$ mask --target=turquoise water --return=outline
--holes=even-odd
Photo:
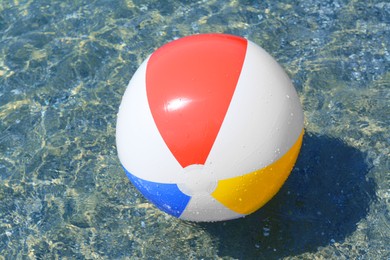
[[[0,2],[0,259],[291,259],[390,259],[390,49],[390,4],[386,1],[321,1],[317,0],[295,1],[171,1],[73,1],[16,0]],[[128,180],[121,167],[116,153],[115,140],[116,113],[127,84],[140,63],[155,49],[168,41],[191,33],[224,32],[246,37],[263,47],[280,62],[293,80],[304,108],[306,133],[300,157],[289,179],[275,198],[259,211],[245,218],[228,222],[201,224],[180,221],[161,212],[144,199]]]

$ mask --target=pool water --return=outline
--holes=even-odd
[[[291,1],[160,1],[156,0],[86,1],[13,0],[0,2],[0,259],[325,259],[390,259],[390,9],[389,1],[321,0]],[[263,208],[246,218],[225,222],[199,224],[181,221],[158,210],[141,195],[128,180],[118,160],[115,143],[115,123],[121,98],[132,75],[143,60],[158,47],[174,39],[191,34],[208,32],[229,33],[246,37],[266,49],[285,69],[293,81],[303,105],[306,131],[300,156],[287,182],[276,196]]]

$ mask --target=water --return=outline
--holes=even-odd
[[[390,253],[390,127],[390,53],[390,4],[386,1],[321,1],[317,0],[295,1],[171,1],[71,1],[17,0],[0,2],[0,259],[208,259],[329,259],[390,259]],[[189,34],[206,32],[223,32],[247,37],[264,48],[280,62],[293,80],[304,107],[306,133],[300,157],[289,179],[275,198],[258,212],[243,219],[213,224],[197,224],[180,221],[161,212],[145,200],[129,182],[117,158],[115,143],[116,115],[122,95],[132,75],[143,60],[156,48],[169,41]]]

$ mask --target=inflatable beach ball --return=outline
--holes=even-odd
[[[158,49],[146,59],[135,73],[126,90],[119,109],[116,132],[118,155],[126,174],[136,188],[150,201],[163,211],[181,219],[193,221],[220,221],[242,217],[256,211],[274,196],[286,180],[297,158],[301,146],[303,134],[303,113],[296,91],[287,75],[274,59],[261,48],[252,42],[240,37],[222,34],[202,34],[182,38],[171,42]]]

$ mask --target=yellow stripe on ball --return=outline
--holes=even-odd
[[[249,214],[255,211],[261,207],[267,202],[276,194],[288,177],[295,163],[301,147],[304,131],[303,129],[296,142],[287,153],[283,155],[280,159],[264,168],[255,171],[241,176],[218,181],[217,187],[211,195],[226,207],[240,214]]]

